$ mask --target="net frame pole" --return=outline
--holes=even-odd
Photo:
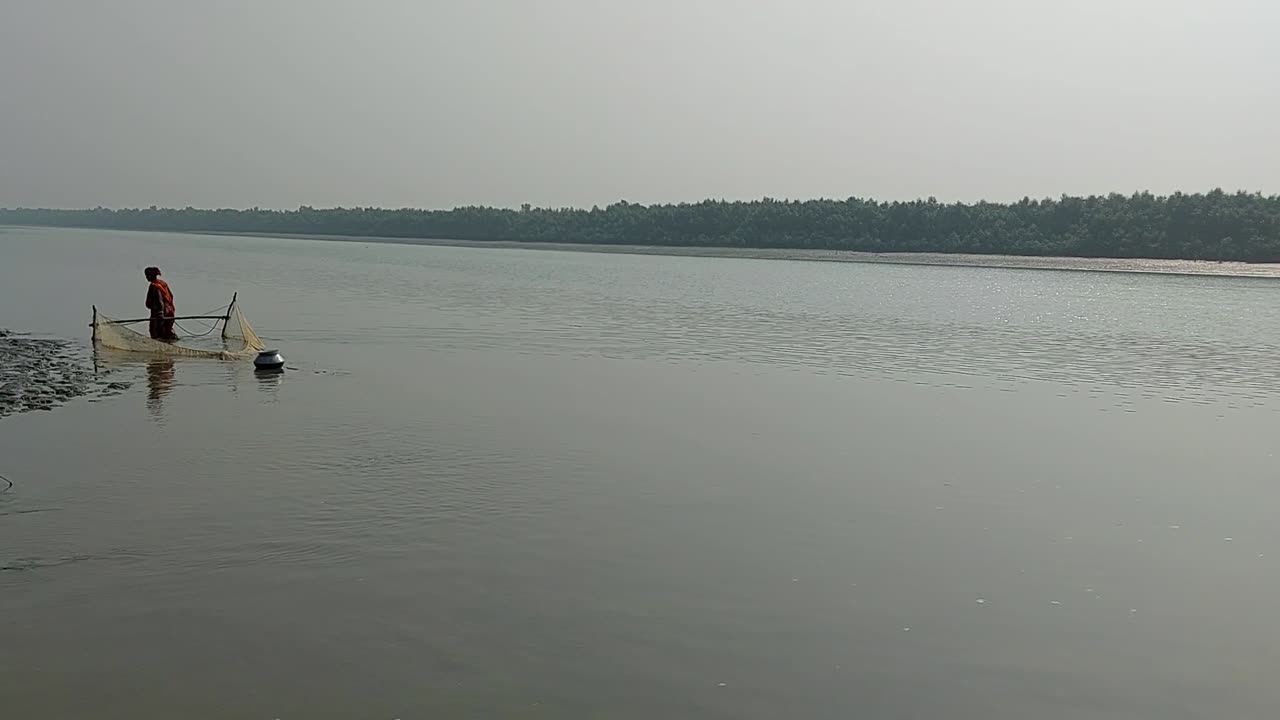
[[[231,304],[229,305],[225,314],[216,316],[210,315],[200,315],[182,316],[162,317],[158,319],[171,320],[193,320],[197,319],[206,320],[221,320],[225,323],[229,321],[237,303],[238,296],[238,292],[234,292]],[[112,324],[125,325],[146,322],[156,318],[149,317],[142,318],[119,320],[113,320]],[[93,321],[90,326],[94,329],[94,338],[96,339],[97,332],[96,332],[98,313],[96,305],[93,305]]]
[[[229,319],[230,315],[220,315],[216,316],[210,315],[193,315],[191,316],[178,316],[154,318],[144,318],[121,320],[111,320],[112,324],[124,325],[145,322],[155,319],[174,320],[192,320],[196,319],[211,320],[221,320],[225,321]],[[95,320],[94,324],[96,325],[97,314],[95,309]]]
[[[226,315],[223,319],[223,325],[221,335],[224,340],[228,337],[229,324],[232,313],[236,311],[236,306],[238,298],[238,291],[234,291],[232,300],[227,309]]]

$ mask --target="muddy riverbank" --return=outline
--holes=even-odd
[[[40,338],[0,329],[0,418],[23,412],[51,410],[79,397],[112,395],[129,388],[129,383],[111,381],[108,373],[97,372],[87,349],[77,343],[55,338]]]

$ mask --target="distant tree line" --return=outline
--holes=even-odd
[[[1013,203],[942,203],[932,199],[903,202],[879,202],[867,199],[788,201],[769,199],[746,202],[709,201],[645,206],[622,201],[600,209],[462,207],[451,210],[301,207],[296,210],[163,208],[63,210],[18,208],[0,210],[0,224],[139,230],[301,234],[436,239],[755,248],[784,248],[895,252],[977,253],[1046,256],[1280,261],[1280,197],[1218,191],[1158,196],[1147,193],[1018,201]]]

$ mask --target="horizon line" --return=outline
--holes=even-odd
[[[594,204],[589,207],[582,205],[545,206],[523,203],[518,206],[473,204],[434,208],[420,206],[358,205],[317,206],[302,204],[295,207],[231,206],[107,206],[101,205],[72,207],[32,206],[26,205],[0,206],[0,212],[21,211],[78,212],[106,211],[117,212],[201,211],[206,212],[232,211],[237,212],[283,212],[357,210],[430,212],[450,212],[468,209],[519,211],[593,211],[618,206],[653,208],[689,206],[709,204],[743,205],[761,203],[803,204],[813,202],[860,202],[881,205],[908,204],[934,204],[956,206],[1014,205],[1026,202],[1055,202],[1066,199],[1085,200],[1150,196],[1156,200],[1166,200],[1173,197],[1191,197],[1218,194],[1257,197],[1270,200],[1280,200],[1280,194],[1265,194],[1259,190],[1239,189],[1228,191],[1219,186],[1208,190],[1180,191],[1159,194],[1146,190],[1137,190],[1126,193],[1114,191],[1084,195],[1065,193],[1054,196],[1033,197],[1029,195],[1006,201],[980,199],[972,201],[943,201],[932,195],[905,200],[884,200],[869,196],[852,195],[842,198],[823,196],[804,198],[762,196],[758,198],[730,200],[722,198],[706,198],[694,201],[633,202],[622,198],[604,205]]]

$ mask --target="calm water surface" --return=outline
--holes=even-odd
[[[116,316],[144,315],[142,266],[161,265],[184,313],[220,307],[238,290],[248,318],[291,362],[286,375],[257,378],[248,367],[207,361],[143,362],[101,357],[103,371],[135,385],[120,397],[0,421],[0,471],[16,483],[0,499],[0,715],[17,718],[565,718],[1274,718],[1280,711],[1280,574],[1276,439],[1280,432],[1280,284],[1258,279],[785,262],[12,228],[0,234],[0,326],[85,338],[91,303]]]

